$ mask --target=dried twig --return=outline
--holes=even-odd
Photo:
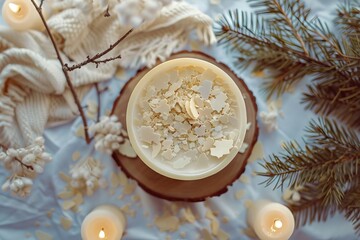
[[[35,169],[31,166],[24,163],[20,160],[18,158],[14,158],[15,161],[19,162],[21,166],[28,168],[27,169],[33,170]]]
[[[78,109],[83,123],[84,129],[85,139],[87,143],[91,143],[91,139],[89,135],[88,128],[87,120],[84,113],[83,108],[77,95],[74,87],[72,83],[68,72],[72,71],[86,65],[90,63],[95,63],[97,68],[99,64],[108,62],[122,57],[120,56],[113,57],[101,60],[100,58],[107,54],[112,50],[128,36],[134,29],[131,29],[123,36],[113,44],[107,49],[100,53],[98,53],[92,57],[88,56],[86,60],[78,64],[76,64],[70,67],[64,61],[62,57],[52,34],[49,28],[42,12],[42,7],[45,0],[41,0],[39,5],[34,1],[36,0],[31,0],[32,4],[36,9],[45,27],[46,31],[49,36],[55,51],[58,59],[62,67],[63,72],[67,83],[73,96],[76,105]]]
[[[55,51],[58,59],[62,67],[62,70],[66,79],[66,81],[70,89],[74,99],[75,103],[76,104],[78,109],[84,126],[85,138],[86,142],[90,144],[90,139],[88,131],[88,127],[85,115],[78,97],[76,93],[67,70],[64,64],[64,62],[61,56],[53,36],[49,28],[42,12],[42,7],[43,1],[41,1],[40,5],[37,5],[34,0],[30,0],[36,9],[42,21],[49,36]]]
[[[97,100],[98,104],[97,109],[97,120],[95,121],[99,122],[100,120],[101,104],[101,98],[100,96],[101,92],[99,88],[98,83],[95,83],[95,87],[97,96]]]
[[[120,38],[113,44],[110,45],[109,48],[100,53],[95,54],[93,57],[91,57],[87,56],[87,59],[84,61],[80,63],[70,66],[67,64],[64,65],[67,71],[73,71],[73,70],[81,68],[81,67],[90,63],[93,63],[97,66],[102,63],[104,63],[117,59],[121,58],[120,54],[119,56],[118,56],[102,60],[98,60],[102,57],[108,53],[112,50],[126,38],[133,30],[133,28]]]

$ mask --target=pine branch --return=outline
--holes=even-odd
[[[356,0],[346,0],[341,3],[338,8],[337,13],[336,23],[340,25],[344,32],[351,34],[356,34],[358,35],[360,31],[360,1]]]
[[[310,10],[299,0],[248,0],[255,9],[257,16],[236,10],[222,16],[215,31],[219,39],[219,43],[226,46],[229,50],[236,53],[236,66],[240,68],[252,67],[256,71],[270,69],[270,75],[266,80],[264,86],[268,97],[282,94],[295,83],[300,81],[306,76],[311,76],[315,85],[309,89],[309,93],[305,93],[304,101],[309,109],[326,116],[332,114],[352,126],[360,129],[359,115],[360,83],[360,32],[354,35],[344,33],[344,37],[339,40],[334,32],[329,30],[328,26],[317,18],[310,18]],[[353,27],[357,26],[354,21],[359,21],[356,8],[352,7],[352,12],[347,14],[353,19],[351,25]]]
[[[342,210],[345,214],[346,218],[353,223],[356,232],[360,237],[360,200],[359,202],[360,196],[360,190],[359,186],[349,190],[346,194],[347,194],[347,198],[345,199],[343,203]]]
[[[304,225],[307,223],[311,223],[315,221],[326,221],[330,217],[334,215],[338,210],[337,206],[329,205],[324,205],[324,197],[321,193],[321,191],[316,184],[305,184],[299,192],[301,197],[300,201],[291,203],[289,207],[292,211],[294,213],[295,221],[297,227]]]
[[[355,177],[359,177],[360,167],[360,141],[355,132],[351,131],[339,126],[333,121],[325,119],[323,120],[319,119],[318,121],[312,121],[307,130],[308,134],[305,143],[305,147],[300,147],[298,143],[292,142],[284,145],[284,152],[278,155],[274,154],[268,160],[261,164],[265,171],[258,174],[267,178],[264,182],[267,186],[274,184],[274,188],[282,188],[286,185],[290,186],[312,184],[317,184],[322,187],[323,200],[325,205],[340,205],[344,196],[345,187]]]

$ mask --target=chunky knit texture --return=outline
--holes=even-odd
[[[0,144],[16,148],[30,145],[37,136],[41,136],[46,126],[59,124],[72,119],[79,114],[75,104],[50,41],[46,34],[34,31],[22,32],[14,32],[10,29],[0,27]],[[120,54],[124,57],[118,61],[114,61],[101,65],[97,69],[92,63],[70,73],[71,79],[81,100],[95,82],[103,81],[112,77],[118,67],[126,67],[137,68],[144,65],[152,66],[157,59],[164,60],[174,51],[186,44],[189,34],[192,30],[196,31],[200,40],[207,44],[211,44],[216,41],[212,28],[212,22],[210,18],[188,4],[183,2],[174,2],[162,9],[154,19],[141,25],[124,41],[110,53],[106,57],[116,56]],[[53,4],[53,14],[48,23],[58,42],[61,47],[63,57],[68,63],[70,58],[75,62],[79,62],[94,54],[107,48],[131,28],[121,25],[113,11],[115,4],[110,9],[111,17],[104,18],[104,8],[93,1],[74,0],[65,0]]]

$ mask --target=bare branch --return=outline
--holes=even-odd
[[[33,170],[35,169],[31,166],[24,163],[20,160],[18,158],[14,158],[15,161],[19,162],[21,166],[28,168],[27,169]]]
[[[43,2],[42,0],[39,6],[34,2],[36,1],[32,0],[31,1],[32,3],[38,12],[39,15],[51,40],[53,46],[56,53],[58,59],[62,67],[62,70],[66,79],[66,81],[70,89],[74,99],[75,103],[76,104],[78,109],[84,126],[85,138],[86,142],[90,144],[90,139],[88,131],[88,127],[85,115],[80,102],[78,98],[72,83],[69,75],[65,66],[64,67],[64,62],[61,56],[53,36],[49,28],[43,15],[41,7]]]
[[[76,64],[72,66],[68,66],[68,64],[66,64],[64,65],[67,71],[72,71],[76,69],[80,68],[85,65],[91,63],[93,63],[97,65],[101,63],[104,63],[113,60],[121,58],[121,56],[119,56],[102,60],[98,60],[102,57],[108,53],[112,50],[126,38],[133,30],[133,28],[120,38],[113,44],[110,45],[108,49],[107,49],[102,52],[98,53],[92,57],[90,57],[88,56],[86,60],[78,64]]]
[[[95,83],[95,87],[97,96],[98,105],[97,108],[98,106],[97,113],[97,121],[98,123],[100,119],[101,103],[101,99],[100,97],[101,91],[100,91],[98,83]]]

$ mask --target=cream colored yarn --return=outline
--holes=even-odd
[[[18,33],[6,28],[0,28],[0,144],[15,148],[30,145],[37,136],[41,136],[46,126],[57,124],[73,119],[79,113],[68,88],[51,43],[45,34],[33,31]],[[182,47],[188,40],[189,33],[194,30],[198,33],[198,38],[208,45],[216,41],[212,29],[212,22],[210,18],[188,4],[183,2],[175,2],[163,8],[158,16],[153,20],[145,23],[138,28],[124,41],[106,57],[115,56],[122,53],[123,59],[100,65],[97,69],[92,63],[70,73],[72,81],[81,100],[94,83],[106,80],[112,77],[118,66],[137,68],[143,65],[152,66],[157,58],[164,60],[174,51]],[[131,27],[121,25],[113,14],[108,19],[103,16],[104,10],[98,5],[87,6],[90,13],[84,12],[84,5],[92,3],[93,1],[65,0],[53,5],[54,15],[47,21],[51,29],[58,37],[59,44],[63,46],[62,51],[65,60],[72,59],[76,62],[82,61],[87,57],[107,48],[126,32]]]

